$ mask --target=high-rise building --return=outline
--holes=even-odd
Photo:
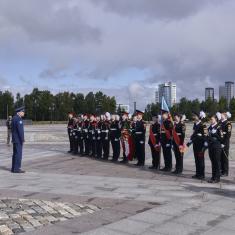
[[[208,99],[214,100],[214,88],[208,87],[206,88],[205,89],[205,100],[209,100]]]
[[[234,98],[234,82],[228,81],[226,82],[225,83],[225,97],[227,101],[228,105],[229,105],[232,98]]]
[[[162,100],[162,97],[164,97],[169,107],[172,107],[175,103],[176,105],[176,84],[175,84],[171,82],[167,82],[169,83],[164,83],[159,85],[158,90],[158,99],[160,104]]]
[[[219,99],[224,98],[226,98],[225,93],[225,86],[219,86]]]
[[[158,89],[155,93],[155,103],[159,103],[159,92]]]

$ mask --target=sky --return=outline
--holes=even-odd
[[[87,93],[89,91],[102,91],[108,95],[114,95],[118,103],[132,105],[135,100],[138,108],[143,109],[149,103],[154,101],[154,93],[159,83],[170,81],[175,82],[177,86],[177,100],[185,96],[189,99],[204,99],[204,87],[214,87],[218,97],[218,87],[226,81],[234,81],[235,67],[235,0],[110,0],[0,0],[0,90],[9,90],[15,94],[19,91],[22,95],[31,92],[34,87],[49,90],[54,93],[66,91]]]

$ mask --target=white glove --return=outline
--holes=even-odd
[[[216,129],[212,129],[211,133],[214,134],[218,131]]]
[[[204,142],[204,147],[208,147],[208,142]]]
[[[223,144],[221,144],[221,147],[224,148],[226,146]]]
[[[171,145],[170,144],[166,144],[166,147],[171,147]]]

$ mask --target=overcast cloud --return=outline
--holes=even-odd
[[[19,91],[23,93],[30,91],[34,86],[44,89],[49,89],[53,92],[67,90],[82,92],[102,90],[108,94],[117,96],[117,102],[131,104],[135,99],[139,108],[144,108],[146,104],[154,100],[154,91],[159,83],[169,81],[176,82],[178,91],[177,98],[185,96],[190,99],[203,98],[205,86],[215,87],[218,93],[218,86],[223,84],[227,80],[234,80],[235,68],[235,30],[234,26],[235,16],[235,1],[231,0],[133,0],[39,0],[0,0],[0,86],[2,90],[9,89],[15,93]]]

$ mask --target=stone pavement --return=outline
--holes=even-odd
[[[0,234],[20,233],[33,235],[52,234],[173,234],[235,234],[235,179],[234,175],[235,163],[235,136],[232,140],[231,163],[230,177],[222,179],[220,184],[211,185],[203,181],[192,180],[191,176],[194,172],[194,164],[191,149],[185,154],[185,170],[183,175],[179,177],[169,174],[148,170],[147,166],[143,168],[137,168],[131,163],[127,165],[116,164],[67,154],[67,135],[63,125],[54,125],[50,126],[26,126],[26,144],[24,148],[24,158],[23,165],[27,173],[18,175],[9,173],[11,158],[11,149],[4,143],[5,139],[4,129],[0,128]],[[207,157],[207,177],[210,178],[210,163]],[[146,145],[147,153],[146,165],[150,165],[149,149]],[[188,130],[190,133],[191,125]]]

